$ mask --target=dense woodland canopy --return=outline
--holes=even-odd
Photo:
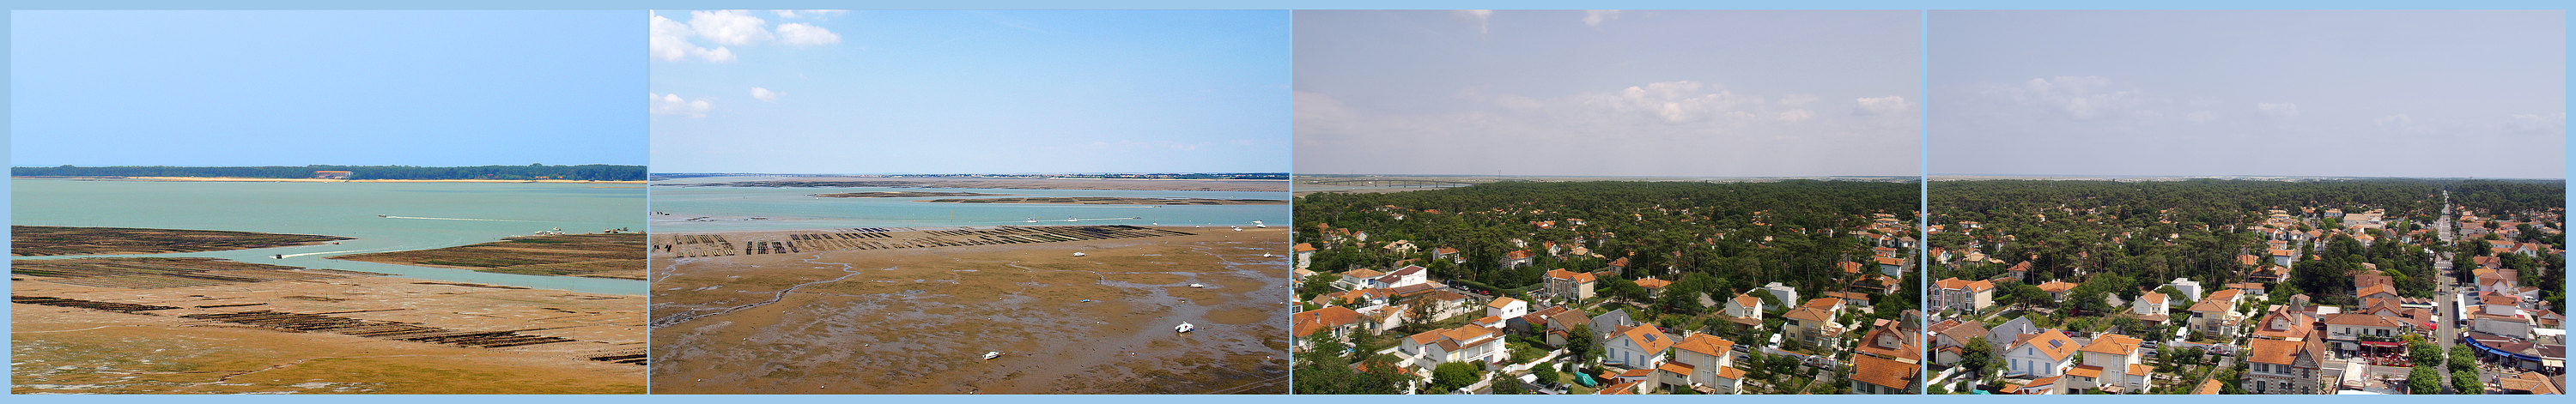
[[[2439,218],[2443,190],[2450,190],[2452,202],[2486,212],[2542,212],[2564,206],[2564,182],[2552,181],[2389,179],[2302,181],[2200,180],[2178,181],[2055,181],[2027,180],[1943,181],[1930,183],[1929,206],[1933,224],[1949,228],[1932,236],[1930,247],[1957,249],[1976,241],[2003,264],[1969,264],[1933,277],[1992,278],[2016,262],[2032,262],[2034,280],[2073,279],[2078,271],[2103,274],[2086,279],[2078,295],[2113,294],[2132,299],[2146,288],[2176,277],[2189,277],[2207,284],[2242,282],[2239,254],[2263,255],[2265,236],[2245,230],[2259,225],[2274,208],[2300,215],[2303,208],[2340,209],[2351,212],[2385,208],[2389,234],[2401,234],[2428,226]],[[2432,254],[2425,248],[2406,248],[2399,237],[2380,237],[2369,246],[2350,237],[2336,236],[2303,248],[2290,277],[2273,296],[2307,293],[2327,303],[2350,304],[2351,279],[2343,274],[2369,263],[2395,278],[2403,295],[2430,297],[2433,283]],[[2544,258],[2508,262],[2509,267],[2552,269],[2532,272],[2527,277],[2563,277],[2557,257],[2544,254]],[[2564,237],[2525,232],[2525,240],[2565,249]],[[1980,222],[1982,229],[1962,234],[1961,222]],[[2437,253],[2458,248],[2419,240]],[[2099,300],[2069,299],[2083,306]],[[2326,220],[2327,230],[2339,227],[2338,221]]]
[[[351,171],[351,179],[441,180],[524,180],[547,179],[607,181],[639,181],[644,179],[647,167],[628,165],[553,165],[532,164],[523,166],[424,167],[416,166],[355,166],[333,165],[236,167],[129,166],[79,167],[68,165],[53,167],[12,167],[12,176],[147,177],[315,178],[315,171]]]
[[[1522,238],[1533,248],[1546,241],[1569,243],[1581,236],[1596,255],[1633,258],[1629,270],[1621,277],[1632,279],[1654,274],[1677,282],[1669,296],[1696,296],[1698,291],[1723,296],[1775,281],[1805,290],[1841,290],[1836,261],[1869,261],[1871,246],[1848,233],[1868,227],[1874,214],[1885,213],[1910,223],[1919,200],[1919,183],[1797,180],[1773,182],[1715,183],[1683,182],[1502,182],[1460,188],[1390,193],[1318,193],[1299,198],[1294,205],[1300,242],[1321,240],[1316,224],[1367,231],[1373,243],[1407,239],[1423,248],[1456,247],[1466,256],[1464,265],[1435,260],[1425,265],[1439,278],[1472,281],[1468,285],[1504,289],[1527,288],[1541,283],[1545,270],[1563,268],[1585,271],[1606,267],[1605,259],[1589,257],[1556,258],[1542,254],[1535,265],[1504,270],[1498,263],[1507,252],[1522,249],[1509,241]],[[1311,268],[1322,273],[1387,266],[1398,257],[1381,249],[1359,248],[1319,251]],[[1537,229],[1531,222],[1583,219],[1587,225]],[[1414,213],[1400,220],[1380,208],[1389,205]],[[1620,280],[1605,280],[1604,291],[1617,295]],[[1657,273],[1668,266],[1678,267],[1681,274]]]

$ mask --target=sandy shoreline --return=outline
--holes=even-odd
[[[274,280],[254,282],[206,282],[199,278],[164,278],[165,287],[122,287],[131,276],[113,278],[115,283],[19,274],[12,284],[12,393],[384,393],[415,394],[496,393],[632,394],[643,392],[643,366],[592,359],[642,354],[645,335],[640,309],[645,298],[363,275],[334,271],[289,269],[213,272]],[[258,312],[327,317],[381,324],[370,329],[315,329],[302,332],[226,319]],[[536,343],[510,346],[474,344],[448,335],[516,331],[508,337]],[[43,298],[135,305],[149,309],[128,312],[40,302]],[[423,330],[405,334],[361,333],[390,327]]]
[[[392,179],[361,179],[347,180],[304,178],[252,178],[230,177],[66,177],[18,176],[12,178],[46,179],[112,180],[119,181],[172,181],[195,182],[368,182],[413,183],[447,182],[464,183],[570,183],[593,184],[644,184],[646,181],[598,181],[576,180],[418,180]]]
[[[1162,228],[1194,235],[1030,243],[669,258],[657,249],[653,264],[655,319],[713,312],[654,330],[654,393],[1129,393],[1134,394],[1285,393],[1287,229]],[[1170,327],[1186,320],[1204,328],[1194,333],[1176,334]],[[773,232],[725,233],[737,239],[777,235]],[[1008,354],[988,362],[977,357],[989,350]]]

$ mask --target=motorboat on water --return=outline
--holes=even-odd
[[[1175,331],[1178,333],[1188,333],[1193,331],[1196,327],[1192,324],[1185,322],[1175,327]]]

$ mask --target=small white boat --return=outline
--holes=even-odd
[[[1266,224],[1262,221],[1257,220],[1252,222],[1256,227],[1261,228],[1267,228]]]
[[[1082,252],[1075,252],[1071,255],[1077,257],[1087,256],[1086,255],[1086,254]]]
[[[1189,287],[1194,288],[1203,288],[1206,286],[1205,285],[1197,283],[1193,283],[1188,285]]]
[[[1240,227],[1238,226],[1236,227],[1232,227],[1232,230],[1235,231],[1240,231],[1244,230]]]
[[[1196,327],[1190,323],[1184,322],[1175,327],[1176,332],[1181,333],[1187,333],[1193,331]]]
[[[1003,355],[1003,353],[996,351],[990,351],[985,354],[982,357],[983,360],[991,360],[999,357]]]

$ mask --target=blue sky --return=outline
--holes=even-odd
[[[1915,175],[1920,172],[1921,13],[1913,11],[1300,11],[1296,12],[1296,171],[1323,174],[1404,174],[1686,176]]]
[[[332,164],[432,166],[554,164],[644,164],[646,124],[632,95],[642,89],[646,70],[634,57],[645,50],[638,11],[15,11],[11,13],[11,164],[16,166],[97,165],[235,166]]]
[[[655,172],[874,173],[1281,172],[1289,171],[1289,18],[1285,11],[762,11],[659,11],[650,17],[652,164]]]
[[[2084,175],[2250,175],[2563,178],[2565,171],[2565,17],[2562,11],[1932,11],[1930,17],[1930,171],[1934,174]]]

